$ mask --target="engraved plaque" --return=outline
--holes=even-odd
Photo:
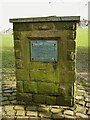
[[[45,40],[43,41],[39,40],[35,40],[30,42],[31,48],[31,61],[36,61],[49,62],[53,62],[57,61],[57,41],[53,40]]]

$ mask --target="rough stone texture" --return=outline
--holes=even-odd
[[[26,114],[27,116],[36,117],[37,117],[37,112],[33,111],[27,111]]]
[[[70,110],[66,110],[65,109],[64,114],[73,116],[74,114],[74,112]]]
[[[36,111],[37,110],[37,106],[28,106],[27,108],[26,106],[26,111]]]
[[[86,119],[88,120],[90,117],[90,109],[89,105],[90,101],[87,100],[90,98],[89,93],[90,93],[89,86],[90,83],[86,84],[88,83],[86,81],[78,80],[75,84],[75,103],[73,107],[62,106],[54,105],[39,105],[41,104],[35,105],[36,104],[32,105],[33,104],[29,105],[23,105],[23,102],[22,105],[18,105],[18,102],[16,105],[16,102],[12,104],[11,104],[13,100],[8,98],[12,97],[16,95],[15,84],[17,83],[13,82],[15,83],[12,82],[12,85],[8,81],[8,85],[6,85],[7,83],[2,85],[3,87],[3,97],[6,93],[10,96],[7,96],[8,99],[2,99],[4,104],[4,102],[7,103],[9,102],[9,105],[3,105],[2,108],[2,116],[4,120],[9,120],[7,119],[11,120],[9,119],[16,120],[14,119],[18,120],[23,118],[24,119],[32,119],[30,120],[35,119],[40,120],[41,118],[41,120],[45,119],[49,120],[47,119],[55,119],[53,120],[62,119],[79,119],[83,120],[81,119]],[[78,93],[78,95],[77,96],[77,92],[81,91],[81,90],[85,91],[85,97],[82,93],[82,95]],[[41,100],[45,100],[43,99],[44,97],[39,96],[39,101],[41,97]],[[79,104],[83,102],[84,102],[86,103],[84,104]],[[83,84],[80,83],[84,82],[83,83]],[[88,89],[88,94],[87,92]],[[5,93],[4,92],[5,89]],[[7,93],[6,91],[7,89]],[[12,90],[11,88],[12,87]],[[46,101],[46,98],[45,99]]]
[[[79,22],[79,17],[76,16],[72,17],[58,17],[52,16],[54,17],[35,18],[31,18],[24,20],[26,19],[23,19],[9,20],[13,22],[14,39],[14,43],[16,67],[17,90],[17,100],[20,102],[24,102],[28,103],[29,102],[36,103],[40,103],[56,105],[65,105],[72,106],[74,102],[73,97],[73,88],[75,80],[75,60],[76,52],[75,54],[76,44],[75,40],[76,38],[76,23]],[[42,41],[49,40],[56,40],[58,43],[58,62],[56,63],[52,63],[48,62],[47,64],[45,63],[32,61],[31,58],[32,52],[30,48],[31,43],[30,45],[31,40],[44,40]],[[64,99],[62,103],[60,99]],[[62,82],[63,86],[59,84]],[[67,83],[68,85],[64,84]],[[40,98],[41,95],[41,100]],[[63,96],[62,98],[60,97]]]
[[[18,105],[19,106],[15,106],[14,109],[17,110],[24,110],[24,106]]]
[[[23,110],[18,110],[16,113],[17,116],[25,116],[25,111]]]

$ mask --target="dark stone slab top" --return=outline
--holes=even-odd
[[[8,20],[12,23],[16,23],[27,22],[41,22],[54,21],[74,21],[79,22],[80,20],[80,16],[60,16],[62,17],[58,16],[50,16],[46,17],[41,17],[27,18],[18,18],[10,19]]]

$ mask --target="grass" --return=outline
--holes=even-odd
[[[2,72],[7,73],[11,73],[15,71],[15,63],[14,50],[14,46],[13,35],[3,35],[1,36],[0,36],[2,40]]]
[[[88,29],[86,28],[79,28],[77,31],[77,63],[76,61],[77,65],[77,72],[87,72],[88,66],[87,62],[88,64]],[[15,63],[14,52],[13,35],[3,35],[1,36],[0,34],[0,38],[2,39],[2,71],[5,73],[11,73],[15,71]],[[0,46],[1,48],[1,44]]]
[[[77,66],[77,72],[87,72],[88,70],[88,28],[79,28],[77,31],[77,62],[76,60]]]

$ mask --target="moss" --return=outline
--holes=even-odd
[[[24,92],[29,93],[37,93],[37,83],[32,81],[24,81]]]
[[[56,95],[59,94],[58,91],[58,86],[59,88],[58,84],[53,83],[39,82],[38,83],[38,92],[42,94],[52,95]]]

